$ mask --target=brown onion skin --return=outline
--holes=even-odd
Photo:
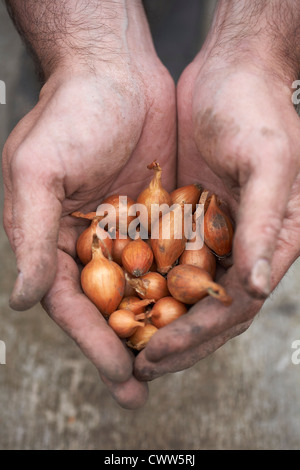
[[[76,244],[76,248],[77,254],[82,264],[85,265],[92,260],[92,248],[93,238],[94,234],[98,233],[99,235],[103,234],[103,239],[102,239],[105,249],[103,249],[103,253],[106,258],[112,255],[113,241],[110,236],[108,232],[103,229],[99,227],[97,228],[98,222],[97,218],[91,222],[90,226],[85,229],[80,235],[78,239]]]
[[[151,272],[157,272],[157,265],[154,259],[153,262],[149,270]]]
[[[209,294],[212,295],[209,290],[219,292],[219,294],[213,295],[226,305],[230,305],[232,301],[231,297],[228,295],[223,287],[213,282],[210,274],[206,271],[196,266],[186,265],[182,264],[174,267],[168,274],[167,280],[168,284],[168,289],[173,297],[183,303],[190,305],[194,304]]]
[[[153,257],[153,261],[151,266],[149,270],[151,272],[157,272],[157,265],[155,260]],[[150,247],[152,251],[151,244],[151,239],[150,238],[142,240],[145,241]]]
[[[146,306],[141,306],[141,307],[137,309],[136,306],[136,304],[141,302],[141,300],[139,297],[135,296],[127,296],[129,297],[124,297],[119,305],[118,309],[126,309],[131,310],[135,305],[134,309],[134,313],[137,315],[138,314],[145,313],[146,309]]]
[[[140,239],[136,239],[138,240],[131,241],[124,249],[122,253],[122,264],[126,271],[130,274],[136,277],[142,276],[148,272],[153,262],[153,253],[150,246],[147,243]]]
[[[142,213],[139,218],[141,225],[143,225],[145,229],[148,229],[148,233],[151,233],[151,205],[154,204],[162,205],[163,204],[171,205],[171,197],[169,193],[164,189],[162,185],[161,180],[162,171],[158,163],[154,162],[150,165],[148,165],[148,169],[154,170],[154,175],[148,187],[141,192],[137,199],[137,203],[142,204],[146,207],[148,215],[147,219],[143,217]]]
[[[167,285],[167,280],[160,274],[156,272],[150,272],[145,275],[137,279],[132,280],[132,286],[134,286],[137,294],[141,299],[153,299],[157,301],[162,298],[170,295]]]
[[[151,239],[151,245],[157,266],[158,273],[164,274],[168,273],[174,264],[183,252],[185,248],[186,241],[183,224],[181,228],[182,233],[175,234],[175,230],[176,226],[175,221],[180,213],[182,216],[182,208],[179,204],[176,209],[169,212],[169,214],[165,214],[158,220],[159,232],[159,239]],[[170,236],[167,240],[162,237],[162,227],[166,219],[166,227],[169,226]]]
[[[125,275],[125,284],[124,297],[136,296],[136,292],[134,288],[130,285],[130,284],[129,280],[134,278],[128,274],[126,270],[122,267],[123,270]]]
[[[108,323],[109,325],[115,332],[120,338],[124,339],[129,337],[135,333],[138,327],[143,327],[144,325],[143,323],[136,320],[134,313],[129,310],[118,310],[112,313],[109,318]]]
[[[124,240],[123,238],[119,238],[119,232],[116,232],[116,237],[113,241],[112,245],[112,250],[111,254],[114,261],[121,266],[122,264],[122,253],[124,249],[132,240],[128,235]]]
[[[179,259],[179,264],[184,264],[196,266],[201,268],[208,272],[211,275],[212,279],[215,279],[216,269],[216,259],[214,255],[204,243],[202,248],[198,250],[185,250]]]
[[[156,302],[156,303],[151,311],[151,321],[158,329],[163,327],[167,325],[186,313],[188,310],[186,306],[181,302],[172,297],[164,297]]]
[[[178,188],[175,190],[170,194],[171,198],[172,204],[179,204],[183,203],[192,205],[192,211],[193,213],[196,209],[196,205],[198,204],[201,192],[202,187],[198,184],[196,183],[194,184]]]
[[[233,228],[229,217],[223,212],[219,206],[216,196],[212,195],[207,209],[204,216],[204,240],[206,245],[218,256],[222,257],[230,254],[232,249],[233,235]]]
[[[83,291],[87,296],[96,306],[105,317],[109,316],[112,312],[116,310],[121,301],[124,294],[125,284],[125,276],[121,267],[117,264],[105,258],[100,248],[95,252],[93,252],[93,259],[83,268],[81,275],[81,283]]]
[[[130,216],[129,217],[128,212],[131,206],[135,204],[134,200],[127,196],[127,224],[125,228],[121,227],[119,223],[120,221],[120,212],[124,211],[125,208],[126,211],[126,207],[124,205],[124,208],[120,204],[119,197],[123,195],[115,194],[106,198],[102,203],[103,204],[110,204],[115,207],[116,215],[116,230],[118,231],[122,230],[122,233],[127,234],[128,232],[128,227],[131,222],[136,219],[136,216]]]
[[[126,344],[131,348],[139,351],[145,348],[147,344],[153,335],[157,332],[157,328],[153,325],[149,323],[142,327],[138,327],[136,331],[129,339]]]

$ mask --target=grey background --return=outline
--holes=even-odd
[[[291,363],[292,341],[300,338],[300,263],[296,262],[257,318],[252,327],[244,335],[231,341],[215,354],[188,370],[164,377],[150,384],[150,399],[143,409],[131,412],[119,408],[99,381],[96,371],[81,354],[73,342],[58,329],[39,306],[25,313],[12,312],[7,305],[16,274],[15,261],[2,227],[0,233],[0,339],[7,343],[7,365],[0,365],[0,449],[217,449],[296,449],[300,447],[300,367]],[[203,40],[214,2],[184,1],[170,1],[148,0],[153,6],[149,14],[159,54],[176,79],[184,67],[193,57]],[[1,3],[0,4],[0,79],[5,81],[7,86],[7,105],[0,105],[0,149],[15,124],[36,102],[38,91],[32,64]],[[2,211],[3,195],[2,188],[0,194]]]

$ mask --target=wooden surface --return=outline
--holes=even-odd
[[[164,377],[150,384],[150,400],[144,408],[133,412],[120,409],[110,397],[95,370],[81,354],[75,345],[56,327],[39,306],[28,312],[19,313],[9,310],[8,301],[16,273],[14,258],[3,230],[0,230],[0,340],[5,341],[7,349],[7,365],[0,365],[0,449],[248,449],[298,449],[300,444],[300,367],[291,363],[291,341],[300,338],[300,262],[294,265],[249,331],[226,345],[214,355],[186,371]],[[0,148],[15,123],[33,105],[37,91],[30,62],[0,2],[0,79],[6,81],[8,92],[7,106],[0,105]],[[0,196],[3,202],[2,189]]]

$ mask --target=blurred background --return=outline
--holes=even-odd
[[[300,447],[300,367],[291,363],[291,343],[300,338],[300,262],[295,263],[247,332],[227,344],[212,356],[188,370],[163,377],[150,384],[150,397],[146,407],[137,411],[124,411],[112,399],[98,378],[97,371],[82,355],[73,342],[62,333],[39,306],[20,314],[9,309],[8,302],[16,274],[15,261],[2,227],[0,233],[0,340],[5,341],[7,349],[7,365],[0,365],[0,449],[63,449],[68,450],[83,449],[92,450],[147,449],[151,450],[202,449],[296,449]],[[158,53],[176,80],[186,65],[192,60],[202,43],[212,16],[215,1],[184,0],[147,0],[146,6]],[[0,105],[0,149],[15,125],[32,107],[37,100],[39,85],[36,79],[33,65],[1,2],[0,7],[0,79],[5,81],[7,88],[7,105]],[[0,185],[1,213],[3,205],[3,189]]]

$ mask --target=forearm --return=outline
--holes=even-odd
[[[243,61],[252,62],[272,70],[283,78],[289,81],[298,77],[300,60],[300,0],[219,0],[212,25],[206,41],[207,49],[220,60],[220,56],[225,60],[231,63],[239,63]]]
[[[115,1],[107,0],[5,0],[11,16],[18,30],[37,58],[45,76],[49,76],[60,64],[67,68],[87,66],[92,70],[97,67],[98,62],[109,62],[116,59],[122,62],[128,60],[129,50],[136,42],[136,49],[149,48],[153,47],[142,5],[140,0],[130,0],[130,6],[126,0]],[[141,40],[143,29],[145,33]]]

